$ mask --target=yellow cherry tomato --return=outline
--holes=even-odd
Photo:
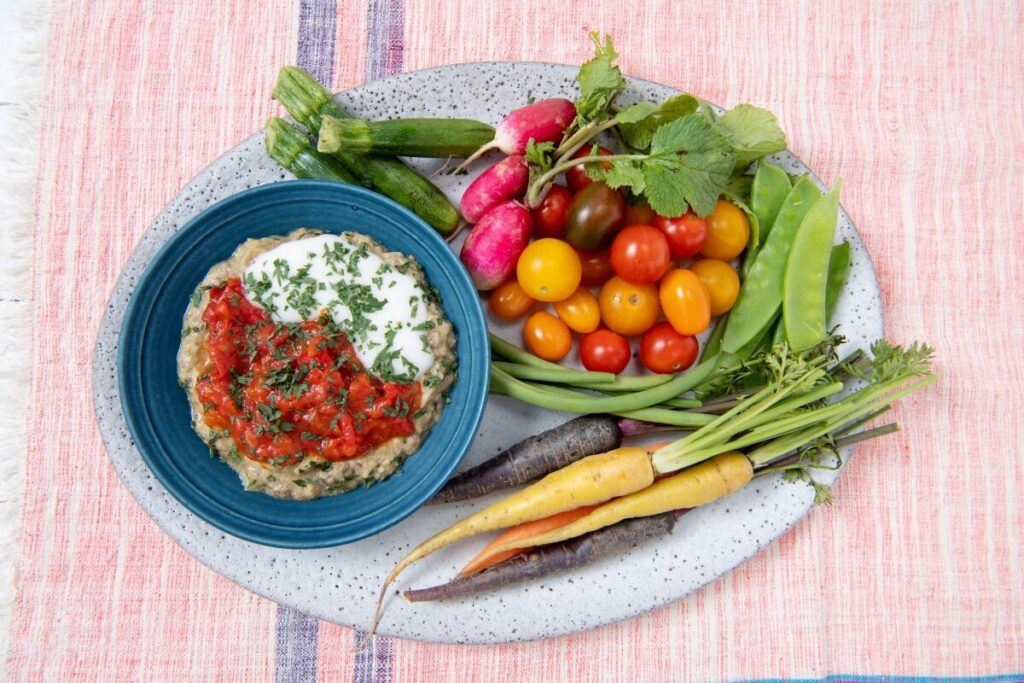
[[[599,304],[601,317],[607,327],[617,333],[624,335],[637,335],[647,331],[657,320],[661,310],[658,301],[658,290],[655,285],[645,284],[641,285],[630,283],[617,276],[608,280],[602,287],[599,294]]]
[[[582,271],[579,255],[567,242],[553,238],[543,238],[528,245],[519,258],[517,265],[517,278],[524,291],[533,299],[546,302],[557,302],[569,297],[579,287]]]
[[[595,296],[587,288],[581,287],[569,297],[553,305],[558,317],[572,330],[584,334],[594,331],[600,325],[600,315],[599,304]]]
[[[710,297],[707,288],[694,272],[684,269],[675,269],[664,276],[660,283],[659,298],[663,310],[673,328],[679,333],[685,335],[696,335],[706,330],[710,323]]]
[[[530,310],[534,303],[533,299],[529,297],[516,280],[511,280],[502,284],[491,293],[488,299],[488,306],[491,312],[497,317],[508,320],[520,317]]]
[[[730,202],[720,199],[711,215],[706,218],[707,235],[700,253],[706,257],[728,261],[740,255],[748,243],[750,235],[750,227],[748,219],[743,211]]]
[[[565,357],[571,348],[572,338],[568,327],[556,317],[544,311],[539,311],[530,316],[526,321],[523,328],[523,338],[526,348],[535,355],[545,360],[556,362]]]
[[[710,300],[710,310],[712,316],[718,316],[730,310],[738,295],[740,287],[740,279],[735,270],[727,262],[716,259],[702,259],[691,265],[689,269],[701,280],[708,289]]]

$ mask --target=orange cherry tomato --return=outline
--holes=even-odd
[[[657,288],[653,285],[647,284],[639,285],[630,283],[618,277],[611,277],[600,290],[599,301],[601,317],[606,326],[613,331],[623,335],[635,335],[643,333],[655,323],[660,313]]]
[[[675,269],[666,274],[660,284],[659,299],[666,316],[674,329],[682,335],[696,335],[706,330],[710,323],[710,296],[707,288],[697,275],[687,269]]]
[[[652,225],[656,215],[652,208],[644,204],[627,204],[626,213],[626,225],[634,225],[638,224],[645,225]]]
[[[750,227],[748,219],[743,211],[730,202],[720,199],[711,215],[706,218],[707,236],[701,249],[701,254],[706,257],[727,261],[738,257],[747,245],[750,235]]]
[[[600,311],[597,299],[588,289],[581,287],[566,299],[553,304],[558,318],[574,331],[581,333],[589,333],[596,329],[600,322]]]
[[[577,251],[581,264],[581,284],[585,286],[598,286],[603,284],[612,276],[613,272],[610,260],[610,250],[607,249],[602,251],[592,252]]]
[[[488,299],[489,310],[497,317],[508,320],[520,317],[529,311],[535,302],[523,289],[516,280],[510,280],[501,285],[491,293]]]
[[[567,298],[579,287],[582,274],[580,259],[576,251],[566,242],[552,238],[543,238],[528,245],[519,258],[517,265],[517,280],[528,296],[538,301],[555,302]]]
[[[702,259],[691,265],[689,269],[704,283],[708,290],[710,298],[710,308],[712,316],[718,316],[730,310],[737,298],[740,288],[740,279],[735,270],[727,262],[716,259]]]
[[[571,348],[572,340],[570,330],[564,323],[554,316],[544,311],[539,311],[530,316],[526,321],[523,328],[523,338],[526,348],[535,355],[545,360],[556,362],[565,357]]]

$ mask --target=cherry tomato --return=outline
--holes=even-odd
[[[534,305],[534,300],[528,296],[516,280],[509,280],[493,290],[488,299],[488,306],[491,312],[497,317],[508,320],[517,318],[525,314]]]
[[[566,172],[566,179],[570,187],[577,192],[592,184],[595,181],[588,177],[585,171],[585,164],[579,164]],[[592,156],[593,145],[587,145],[575,153],[571,158],[575,159],[590,156]],[[596,154],[603,156],[608,156],[614,153],[610,150],[600,146]],[[606,163],[602,165],[607,170],[611,168],[611,163]]]
[[[600,322],[600,311],[597,299],[588,289],[581,287],[569,297],[553,305],[559,319],[575,332],[588,333],[596,329]]]
[[[627,336],[641,334],[654,324],[660,313],[657,288],[653,285],[639,285],[630,283],[619,277],[611,277],[600,290],[599,301],[601,316],[605,325],[613,331]]]
[[[623,195],[619,191],[609,188],[605,183],[594,183],[576,193],[569,206],[567,218],[566,240],[577,249],[586,250],[600,250],[609,244],[615,232],[624,225],[626,208]]]
[[[650,207],[645,204],[628,204],[626,212],[626,225],[653,225],[653,221],[656,215],[654,211]]]
[[[523,328],[523,338],[526,348],[535,355],[545,360],[556,362],[565,357],[570,350],[572,341],[570,332],[567,326],[554,316],[542,310],[531,315],[526,321]]]
[[[674,329],[682,335],[695,335],[705,330],[710,322],[710,298],[707,287],[693,272],[685,269],[675,269],[668,273],[660,282],[659,299],[666,316]]]
[[[617,374],[626,368],[630,359],[631,351],[628,341],[622,336],[610,330],[602,328],[588,334],[581,340],[579,353],[581,361],[586,369],[595,372],[608,372]]]
[[[667,218],[660,216],[655,216],[653,223],[666,237],[669,243],[671,258],[676,259],[690,258],[699,253],[704,243],[707,233],[706,221],[691,211],[677,218]]]
[[[532,210],[533,223],[536,234],[543,237],[555,237],[560,238],[564,236],[566,227],[567,210],[574,194],[566,187],[560,184],[553,184],[549,189],[538,207]]]
[[[609,279],[613,274],[610,259],[610,254],[609,250],[594,252],[577,252],[581,261],[582,273],[581,284],[585,286],[597,286],[601,285]]]
[[[740,287],[740,280],[735,270],[727,262],[716,259],[702,259],[691,265],[689,269],[701,280],[708,289],[710,300],[710,310],[712,316],[718,316],[730,310],[738,295]]]
[[[711,215],[707,217],[707,226],[708,234],[701,251],[703,256],[727,261],[735,258],[740,255],[748,243],[750,234],[750,227],[749,222],[744,212],[733,204],[725,200],[720,199]]]
[[[543,238],[528,245],[519,258],[517,265],[517,280],[528,296],[538,301],[551,302],[559,301],[568,297],[579,287],[581,276],[581,266],[579,256],[566,242],[552,238]]]
[[[629,225],[617,234],[612,244],[610,254],[612,268],[616,275],[629,282],[637,284],[651,284],[658,281],[669,268],[670,251],[668,241],[658,229],[647,225]]]
[[[699,346],[695,336],[679,334],[669,322],[660,322],[644,333],[640,343],[640,358],[645,367],[655,373],[677,373],[689,368],[697,358]]]

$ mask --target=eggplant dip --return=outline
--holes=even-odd
[[[340,493],[390,477],[418,447],[441,415],[456,372],[455,333],[419,264],[411,257],[388,250],[368,236],[351,231],[336,235],[303,228],[285,236],[246,240],[228,259],[211,268],[193,295],[184,316],[181,346],[177,358],[178,378],[190,401],[194,429],[214,453],[238,473],[246,489],[279,498],[305,500]]]

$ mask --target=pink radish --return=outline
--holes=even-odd
[[[525,153],[528,142],[532,139],[536,143],[560,141],[564,131],[572,122],[576,116],[576,110],[573,102],[563,98],[551,98],[527,105],[510,113],[496,126],[494,141],[482,146],[461,164],[454,172],[459,172],[488,150],[497,148],[509,155],[521,155]]]
[[[462,247],[460,257],[478,289],[483,290],[494,289],[508,278],[515,270],[518,259],[528,244],[532,228],[532,218],[528,209],[518,202],[507,201],[493,207],[474,225]]]
[[[523,156],[510,156],[488,168],[470,184],[463,194],[460,207],[462,214],[468,222],[475,223],[493,207],[504,201],[521,197],[527,189],[529,178],[529,168]]]

